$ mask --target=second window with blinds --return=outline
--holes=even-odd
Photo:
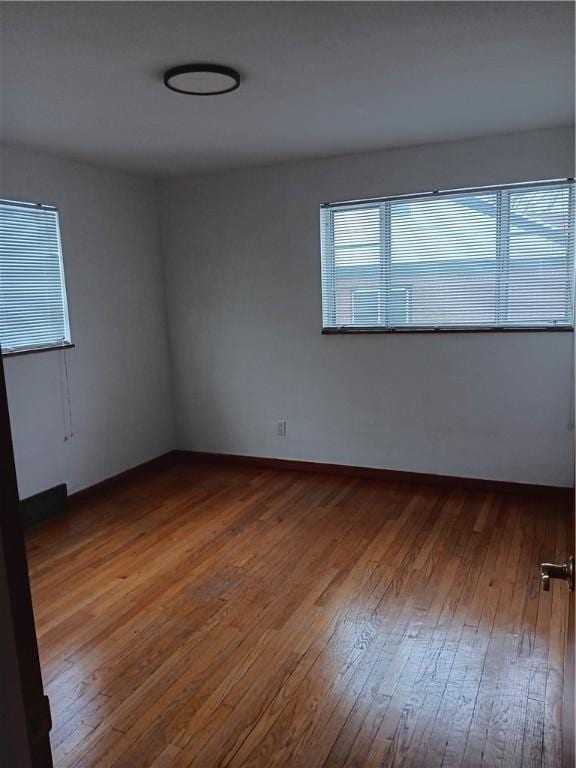
[[[58,210],[52,206],[33,203],[0,200],[0,342],[3,354],[18,354],[71,346],[63,262],[61,248]]]
[[[574,228],[575,192],[572,180],[451,191],[322,205],[321,215],[323,331],[327,332],[414,330],[564,329],[573,328]]]

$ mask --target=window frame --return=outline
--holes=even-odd
[[[322,215],[324,209],[350,208],[350,206],[367,207],[393,201],[402,201],[487,192],[512,191],[520,189],[534,189],[559,185],[572,185],[572,192],[569,199],[569,215],[574,219],[576,204],[576,188],[574,177],[566,177],[547,180],[527,181],[502,184],[437,190],[380,197],[333,202],[325,202],[320,205],[320,230],[321,252],[322,322],[321,334],[326,335],[364,334],[445,333],[517,333],[564,332],[573,333],[575,329],[576,301],[574,293],[574,283],[576,279],[576,258],[574,233],[568,247],[572,255],[573,274],[572,295],[572,316],[570,324],[546,325],[490,325],[416,326],[355,326],[351,325],[331,326],[324,326],[324,310],[325,302],[336,303],[336,290],[327,290],[324,277],[324,247],[329,253],[329,258],[335,259],[333,244],[333,225],[325,226]],[[390,248],[390,243],[383,242],[382,247],[385,251]],[[497,242],[497,258],[501,258],[500,246]],[[332,222],[332,217],[326,217],[326,221]],[[366,290],[379,290],[376,288],[366,288]],[[331,269],[332,276],[336,269]],[[390,232],[389,225],[385,231]],[[384,206],[379,210],[387,210]]]
[[[76,346],[72,341],[68,295],[66,280],[66,272],[61,237],[60,214],[59,208],[53,204],[10,198],[0,198],[0,205],[47,210],[55,212],[57,220],[57,237],[61,282],[60,287],[63,297],[62,301],[65,325],[67,332],[67,339],[61,342],[53,342],[45,344],[31,344],[30,346],[4,349],[0,338],[0,353],[2,358],[7,358],[53,351],[72,349]]]

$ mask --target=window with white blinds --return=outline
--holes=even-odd
[[[54,207],[37,204],[20,203],[2,200],[0,204],[0,342],[4,353],[61,346],[70,342],[70,336],[66,295],[60,239],[58,212]]]
[[[573,328],[575,189],[570,180],[411,195],[347,203],[332,203],[321,206],[322,293],[324,331],[369,330],[428,330],[548,328]]]

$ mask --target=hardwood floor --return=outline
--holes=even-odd
[[[549,594],[540,591],[539,561],[566,559],[568,510],[557,498],[502,495],[253,468],[176,466],[156,470],[79,503],[69,515],[32,529],[27,536],[33,595],[43,671],[54,719],[52,738],[56,768],[255,766],[259,767],[412,766],[422,768],[466,766],[559,766],[563,651],[567,604],[566,588],[556,583]]]

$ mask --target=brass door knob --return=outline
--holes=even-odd
[[[568,582],[570,591],[575,591],[575,558],[572,556],[568,558],[568,562],[564,564],[541,563],[541,578],[544,591],[549,591],[551,579],[560,579]]]

